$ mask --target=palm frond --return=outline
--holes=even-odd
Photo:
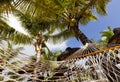
[[[0,19],[0,35],[1,33],[0,37],[5,38],[15,32],[15,29],[14,29],[7,24],[7,23]]]
[[[108,42],[108,41],[114,34],[110,27],[108,27],[108,29],[104,31],[100,32],[101,36],[102,37],[104,41]],[[104,40],[104,38],[105,38],[105,39]]]
[[[107,13],[106,8],[106,4],[112,0],[97,0],[95,6],[97,13],[101,15],[106,15]]]
[[[63,9],[64,9],[64,7],[62,3],[60,2],[63,0],[59,1],[61,0],[54,0],[54,3]]]
[[[21,44],[21,43],[25,44],[30,43],[31,39],[32,38],[27,35],[24,35],[24,34],[17,31],[13,28],[8,25],[7,23],[2,20],[0,20],[0,37],[5,39],[9,39],[15,43]]]
[[[107,14],[106,9],[106,5],[109,1],[110,3],[110,0],[88,0],[90,1],[86,4],[84,6],[81,10],[81,12],[79,14],[78,21],[80,19],[83,14],[84,14],[86,10],[92,9],[96,9],[97,13],[101,15],[106,15]]]
[[[9,38],[13,43],[18,44],[32,44],[31,40],[32,42],[32,38],[28,36],[18,32],[14,32],[16,33],[12,33],[9,37]]]
[[[48,38],[48,43],[49,41],[54,43],[60,43],[60,42],[63,42],[65,40],[71,37],[73,37],[74,36],[74,33],[72,33],[71,31],[68,30],[65,30],[57,34],[54,35],[47,35],[45,37]],[[49,38],[48,38],[49,37]]]
[[[87,10],[86,10],[84,14],[82,16],[80,20],[81,25],[82,24],[86,24],[90,21],[93,20],[97,20],[97,18],[91,11]]]
[[[13,0],[0,0],[0,14],[6,14],[11,13],[14,9],[13,5],[11,4],[15,1]]]
[[[53,13],[58,10],[56,9],[58,8],[54,7],[54,5],[53,1],[49,0],[40,1],[38,0],[33,0],[35,1],[29,0],[20,0],[22,1],[17,0],[15,3],[16,9],[17,9],[24,13],[25,15],[26,13],[29,17],[34,18],[35,17],[36,18],[40,16],[43,17],[41,16],[52,18],[56,15],[49,13],[52,12]]]
[[[14,12],[15,16],[19,17],[19,21],[20,20],[22,25],[32,36],[36,36],[39,32],[40,31],[44,33],[44,32],[49,31],[50,33],[51,29],[52,29],[52,30],[56,28],[55,26],[56,24],[56,20],[52,20],[51,18],[46,17],[42,17],[38,18],[40,17],[33,19],[32,19],[26,16],[28,15],[24,14],[21,12],[17,10],[16,10],[15,14]]]

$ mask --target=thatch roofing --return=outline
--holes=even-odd
[[[113,29],[114,35],[109,39],[108,43],[108,47],[120,45],[120,28],[115,28]]]
[[[57,61],[61,61],[64,60],[70,56],[75,52],[81,48],[73,48],[67,47],[69,48],[65,48],[67,49],[59,55],[57,59]]]

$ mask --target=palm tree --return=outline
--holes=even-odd
[[[14,10],[14,8],[18,9],[23,12],[29,16],[33,18],[36,18],[40,21],[39,17],[45,20],[49,20],[47,19],[53,20],[57,18],[58,20],[58,24],[56,25],[64,24],[61,26],[66,25],[65,26],[67,25],[68,28],[66,28],[62,27],[62,32],[64,28],[65,29],[69,29],[69,31],[74,33],[75,36],[81,40],[83,44],[86,44],[86,42],[91,42],[79,29],[79,21],[81,24],[85,24],[87,23],[91,20],[95,20],[97,19],[92,12],[95,8],[96,10],[96,12],[101,15],[105,15],[106,13],[106,9],[105,11],[106,5],[106,3],[110,1],[108,0],[92,0],[82,1],[72,0],[68,1],[64,0],[46,0],[42,1],[34,0],[36,1],[26,0],[19,0],[13,1],[15,0],[9,0],[7,3],[6,0],[2,0],[4,1],[1,1],[3,9],[2,8],[1,12],[7,11],[8,12]],[[10,7],[6,8],[6,4],[10,5],[8,6]],[[60,26],[58,26],[56,27],[60,27]],[[46,10],[48,11],[45,11]]]
[[[113,35],[114,35],[113,30],[112,31],[109,25],[107,29],[108,30],[105,30],[101,32],[100,31],[101,39],[97,42],[94,44],[98,47],[100,48],[98,49],[104,49],[108,47],[108,42]]]
[[[14,2],[16,8],[23,12],[28,16],[32,18],[38,18],[38,21],[40,17],[43,18],[40,16],[46,17],[46,19],[55,19],[57,18],[58,20],[56,24],[59,25],[61,24],[62,25],[66,24],[65,26],[67,27],[63,28],[65,27],[62,27],[62,31],[67,29],[69,31],[73,33],[76,38],[81,40],[81,42],[85,45],[87,43],[91,43],[91,41],[80,31],[79,27],[79,23],[82,24],[86,24],[91,20],[95,20],[97,19],[93,12],[95,9],[97,13],[101,15],[106,15],[107,11],[106,13],[106,4],[111,0],[86,0],[82,1],[78,0],[68,0],[70,1],[62,0],[48,0],[50,1],[46,0],[42,1],[34,0],[36,1],[26,0],[17,0],[16,2],[15,0],[15,4]],[[58,26],[55,28],[60,27]],[[48,11],[45,11],[46,10]]]
[[[74,34],[78,40],[79,38],[83,44],[90,43],[92,42],[80,31],[79,26],[79,21],[81,24],[85,24],[87,23],[91,20],[95,20],[97,19],[95,15],[91,12],[94,10],[95,7],[97,13],[101,15],[105,15],[106,13],[106,9],[105,11],[106,5],[106,3],[110,1],[108,0],[94,0],[80,1],[74,0],[76,1],[70,0],[71,1],[59,0],[46,0],[42,1],[34,0],[36,1],[26,0],[19,0],[13,1],[15,0],[11,0],[7,3],[6,1],[2,1],[3,5],[2,3],[3,8],[6,7],[6,4],[10,4],[10,6],[8,10],[5,9],[5,10],[1,11],[2,12],[6,10],[6,11],[8,11],[9,12],[11,8],[12,10],[16,9],[22,12],[27,16],[33,19],[32,22],[35,21],[33,25],[32,25],[33,27],[36,23],[37,20],[37,23],[45,27],[45,25],[50,25],[48,24],[49,22],[47,21],[52,21],[55,23],[51,23],[52,27],[54,26],[58,26],[55,28],[60,28],[61,31],[62,29],[62,34],[65,34],[67,32],[67,33],[72,35]],[[36,42],[35,47],[36,45],[36,51],[39,53],[38,58],[39,59],[41,47],[40,44],[44,42],[43,37],[40,31],[36,29],[38,28],[37,27],[31,29],[34,31],[31,31],[34,32],[37,31],[37,36],[35,33],[36,38]],[[26,23],[31,27],[29,22]],[[42,22],[40,21],[44,21],[44,23]],[[53,28],[51,29],[56,29],[54,28]],[[35,31],[33,30],[34,29],[35,29]],[[28,29],[30,29],[29,27]],[[70,31],[68,32],[66,31]],[[45,11],[46,10],[48,11]],[[46,22],[48,23],[45,23]]]
[[[66,24],[68,28],[61,28],[61,30],[67,29],[69,31],[73,33],[74,33],[75,36],[81,40],[83,44],[91,42],[79,29],[78,24],[79,26],[79,22],[85,24],[90,20],[93,19],[93,20],[97,18],[93,15],[91,7],[93,8],[95,7],[98,13],[102,14],[102,15],[106,13],[105,9],[106,5],[106,2],[107,4],[108,0],[88,0],[84,2],[84,1],[73,0],[69,1],[61,0],[62,1],[53,0],[57,2],[54,2],[50,0],[49,1],[47,0],[41,1],[41,2],[37,0],[34,0],[33,2],[29,0],[16,0],[15,3],[15,7],[16,5],[17,9],[21,9],[22,12],[26,13],[25,14],[31,18],[31,17],[35,19],[37,17],[38,17],[38,21],[40,21],[40,16],[43,20],[42,16],[47,18],[46,19],[46,20],[51,19],[57,18],[58,20],[56,24],[59,25]],[[25,11],[32,11],[31,13],[29,12],[24,12]],[[37,43],[41,42],[41,39],[39,42],[39,38]],[[48,10],[47,11],[47,12],[43,10],[44,9]],[[40,33],[38,36],[41,35]],[[21,6],[22,8],[19,7]],[[47,13],[50,12],[52,13]]]
[[[1,30],[0,32],[2,36],[1,35],[2,39],[4,36],[5,38],[10,40],[16,44],[31,44],[35,46],[35,48],[37,56],[37,60],[36,62],[40,61],[41,56],[40,58],[41,55],[42,57],[41,53],[42,47],[46,46],[45,42],[49,39],[51,38],[55,40],[54,41],[58,40],[58,38],[65,34],[67,35],[63,38],[66,39],[70,36],[70,32],[65,31],[60,33],[56,35],[52,35],[52,34],[56,29],[56,28],[51,26],[51,24],[55,24],[56,23],[52,20],[45,20],[41,18],[41,21],[37,21],[37,19],[31,19],[19,11],[17,10],[15,10],[14,13],[15,16],[19,17],[19,20],[21,20],[22,26],[28,31],[28,35],[26,35],[17,31],[13,28],[11,27],[6,23],[4,18],[1,18],[0,21],[1,21],[0,24],[0,30]]]
[[[70,32],[69,33],[66,29],[65,31],[60,33],[61,34],[57,34],[57,36],[55,35],[50,35],[48,34],[52,34],[55,30],[56,29],[54,25],[56,24],[54,23],[56,23],[54,19],[51,18],[53,17],[49,18],[45,15],[43,16],[45,17],[41,16],[41,19],[39,16],[39,20],[38,22],[38,18],[31,19],[28,17],[29,16],[25,14],[25,15],[19,11],[14,8],[16,8],[14,4],[18,1],[13,2],[15,1],[11,0],[8,1],[8,2],[4,0],[5,1],[0,1],[1,3],[1,7],[2,5],[3,10],[1,10],[0,15],[4,16],[4,15],[7,11],[7,14],[11,13],[11,12],[18,16],[19,16],[22,21],[23,24],[22,24],[29,33],[29,35],[25,35],[21,33],[18,32],[7,24],[7,23],[0,19],[1,23],[0,21],[0,30],[1,30],[0,32],[2,36],[0,37],[6,37],[8,39],[12,40],[14,43],[19,44],[33,44],[35,46],[35,50],[37,55],[37,59],[36,62],[40,61],[41,55],[42,57],[41,52],[42,46],[47,46],[45,45],[45,41],[47,41],[50,36],[53,40],[54,37],[55,40],[54,41],[60,37],[62,36],[60,35],[66,35],[65,37],[66,39],[71,35]],[[7,5],[9,5],[8,7],[7,9]],[[53,24],[53,26],[50,25]]]
[[[21,21],[25,23],[22,23],[23,25],[29,33],[29,35],[26,35],[21,33],[17,31],[13,28],[8,25],[3,19],[1,19],[0,26],[0,31],[2,32],[0,32],[2,36],[0,37],[6,37],[4,38],[10,40],[16,44],[33,44],[35,46],[36,54],[37,54],[36,63],[38,63],[40,61],[41,57],[40,58],[41,54],[41,51],[43,46],[46,46],[44,42],[45,42],[45,39],[46,41],[48,37],[46,36],[50,33],[52,33],[53,29],[52,29],[48,31],[47,32],[47,28],[49,29],[51,29],[47,27],[49,27],[51,22],[44,22],[46,21],[42,22],[44,21],[40,22],[35,22],[35,20],[31,20],[24,15],[20,12],[15,11],[17,12],[13,13],[21,18],[19,19],[24,19]],[[43,34],[44,32],[44,36]],[[36,69],[35,70],[36,72]]]
[[[113,30],[112,31],[109,25],[108,28],[108,29],[104,31],[101,32],[101,37],[102,41],[108,42],[110,38],[114,35]]]

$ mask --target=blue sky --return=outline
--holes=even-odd
[[[99,16],[97,21],[92,21],[90,22],[86,25],[80,25],[80,29],[81,29],[84,34],[85,32],[85,34],[89,39],[93,39],[97,41],[98,40],[100,39],[100,32],[107,29],[107,28],[109,25],[112,29],[116,27],[120,27],[120,10],[119,6],[120,0],[112,0],[109,4],[108,2],[107,9],[107,13],[109,13],[105,16]],[[67,46],[74,47],[80,47],[81,45],[80,41],[79,43],[75,38],[70,38],[67,42]]]

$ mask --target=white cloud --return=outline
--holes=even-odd
[[[67,45],[66,46],[67,41],[65,41],[62,43],[55,44],[51,43],[47,43],[46,41],[46,44],[50,50],[54,52],[55,51],[60,50],[64,51],[66,49]]]

